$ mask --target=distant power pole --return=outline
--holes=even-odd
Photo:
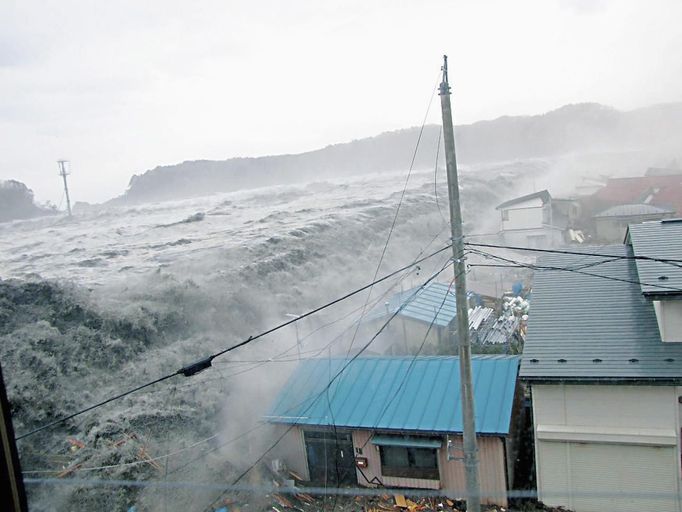
[[[67,177],[70,173],[66,169],[67,160],[58,160],[58,164],[60,169],[59,175],[62,176],[64,185],[65,196],[67,205],[67,209],[69,217],[72,215],[69,192],[68,190]]]
[[[463,445],[466,480],[466,492],[467,512],[480,512],[480,489],[478,467],[478,453],[476,437],[469,332],[468,307],[466,285],[466,268],[464,258],[464,244],[456,158],[450,96],[450,87],[448,81],[447,56],[444,56],[443,75],[440,90],[445,153],[449,196],[451,231],[454,262],[457,330],[459,345],[462,408],[463,416]]]

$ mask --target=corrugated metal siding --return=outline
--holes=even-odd
[[[358,481],[361,485],[372,487],[384,483],[381,479],[381,464],[379,451],[374,448],[370,441],[371,436],[371,432],[366,430],[354,430],[352,435],[354,446],[356,449],[356,456],[365,457],[368,459],[368,467],[362,470],[356,469]],[[360,455],[357,451],[357,448],[361,448],[362,452]],[[379,479],[378,483],[375,479]]]
[[[543,270],[535,273],[533,287],[533,300],[520,374],[525,379],[616,379],[620,378],[641,379],[649,378],[678,380],[682,378],[682,343],[665,343],[661,341],[652,303],[643,296],[637,283],[638,277],[634,261],[622,259],[606,262],[607,257],[557,254],[541,258],[537,265],[564,268],[576,268],[593,263],[598,265],[580,270],[597,276],[559,270]],[[624,245],[584,248],[584,251],[607,255],[626,256],[630,253]]]
[[[495,437],[478,437],[479,459],[479,474],[483,504],[497,505],[507,507],[507,491],[503,442],[501,438]],[[459,496],[463,496],[466,482],[464,465],[462,461],[447,461],[446,450],[440,450],[440,469],[443,489],[458,491]],[[454,442],[462,445],[461,437]],[[446,494],[451,495],[448,491]]]
[[[682,260],[682,218],[671,221],[657,221],[630,225],[628,232],[634,254],[638,256],[644,256],[662,259]],[[640,290],[646,294],[666,294],[673,293],[682,294],[682,268],[661,262],[637,260],[636,264],[639,280],[643,282]],[[666,280],[660,280],[659,276],[666,276]],[[679,291],[668,289],[673,288]]]
[[[334,382],[327,393],[323,392],[330,379],[349,363],[347,359],[315,359],[302,362],[280,393],[267,418],[272,422],[370,429],[451,433],[463,431],[460,401],[459,357],[368,357],[355,359]],[[472,367],[477,433],[508,434],[518,371],[518,358],[513,356],[474,356],[472,360]]]
[[[356,448],[361,447],[363,452],[360,456],[368,458],[368,468],[357,471],[358,482],[365,486],[372,486],[376,483],[370,483],[375,477],[382,485],[407,488],[443,489],[444,494],[462,497],[465,493],[465,475],[463,461],[447,461],[447,449],[439,449],[439,461],[440,481],[392,477],[384,477],[381,472],[381,462],[379,452],[371,442],[371,432],[364,430],[353,431],[353,441]],[[482,494],[485,494],[482,503],[507,507],[506,495],[507,489],[505,479],[505,464],[502,440],[497,437],[479,437],[478,442],[480,462],[479,468]],[[454,442],[461,444],[461,437]]]

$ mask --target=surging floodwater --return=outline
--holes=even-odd
[[[170,372],[330,300],[372,280],[404,183],[404,174],[391,173],[341,181],[277,187],[76,215],[73,219],[51,218],[0,224],[0,353],[18,435],[107,397]],[[19,443],[23,468],[31,478],[65,477],[94,481],[105,479],[223,483],[255,460],[269,441],[267,426],[258,423],[272,395],[288,374],[297,357],[297,337],[303,339],[303,357],[334,352],[333,338],[353,324],[366,298],[364,294],[300,323],[298,334],[291,326],[216,361],[211,369],[190,379],[179,377],[96,410]],[[216,494],[204,489],[164,489],[126,486],[106,487],[86,482],[77,485],[29,484],[31,510],[124,510],[136,504],[139,510],[203,510]],[[412,175],[379,276],[410,262],[423,250],[427,253],[446,245],[449,235],[446,189],[440,184],[436,203],[432,171]],[[464,176],[465,216],[469,230],[487,229],[496,222],[494,206],[507,191],[508,182]],[[392,286],[413,286],[445,262],[445,254],[403,277],[373,291],[373,301]]]

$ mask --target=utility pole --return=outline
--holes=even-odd
[[[13,512],[26,512],[28,508],[16,446],[11,417],[10,406],[6,394],[1,366],[0,369],[0,411],[2,415],[0,422],[0,495],[4,496],[3,501],[7,506],[6,510]]]
[[[478,454],[475,425],[469,332],[468,309],[466,285],[466,268],[464,258],[464,247],[462,221],[457,170],[449,85],[448,80],[447,56],[444,56],[443,75],[439,93],[441,101],[444,141],[449,197],[451,232],[454,263],[457,330],[459,346],[462,411],[463,413],[463,445],[466,480],[466,492],[467,512],[480,512],[480,489],[478,467]]]
[[[62,176],[64,185],[65,196],[67,205],[67,209],[69,217],[72,215],[67,180],[66,176],[70,174],[66,169],[67,160],[58,160],[58,164],[60,169],[59,175]]]

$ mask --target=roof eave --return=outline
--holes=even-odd
[[[303,428],[331,428],[347,430],[361,430],[384,433],[394,433],[428,435],[461,435],[463,430],[424,430],[388,428],[361,426],[336,424],[332,425],[298,422],[290,422],[283,420],[267,418],[264,420],[269,423],[276,424],[291,425]],[[504,437],[509,435],[509,431],[505,432],[499,432],[487,431],[483,432],[479,431],[475,434],[478,436],[485,436]]]
[[[597,377],[563,376],[559,377],[553,376],[526,376],[520,375],[520,380],[526,383],[531,384],[606,384],[649,385],[682,385],[682,376],[678,377],[659,377],[625,376],[603,377]]]

